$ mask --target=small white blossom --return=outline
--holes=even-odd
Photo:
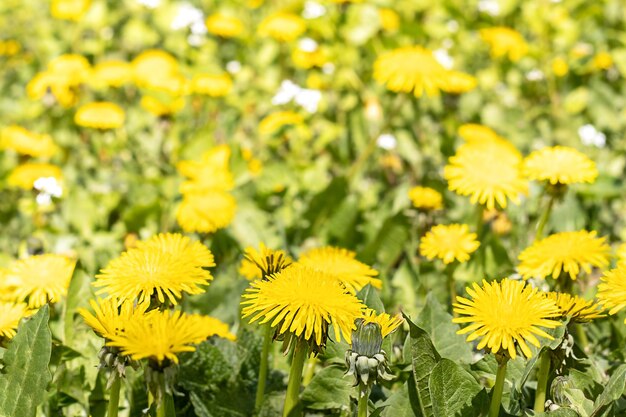
[[[314,52],[317,50],[318,46],[317,42],[314,40],[310,38],[304,38],[299,41],[298,46],[302,51],[309,52]]]
[[[178,9],[178,12],[171,23],[170,27],[174,30],[179,30],[184,28],[191,27],[196,24],[202,23],[204,27],[204,16],[201,10],[195,7],[188,3],[182,3]]]
[[[315,19],[320,17],[326,14],[326,7],[321,4],[314,1],[306,1],[304,5],[304,10],[303,8],[302,16],[306,19]]]
[[[457,21],[455,20],[451,20],[446,23],[446,25],[447,29],[451,32],[457,32],[459,28],[459,25]]]
[[[526,78],[530,81],[538,81],[544,79],[544,74],[541,70],[537,69],[533,69],[526,74]]]
[[[479,0],[478,5],[478,11],[486,13],[492,16],[496,16],[500,14],[500,6],[498,0]]]
[[[387,150],[391,150],[395,149],[397,145],[397,141],[396,137],[391,134],[386,133],[388,134],[381,134],[377,139],[377,146],[383,149]]]
[[[62,196],[63,191],[61,186],[55,177],[41,177],[34,181],[34,188],[40,192],[36,197],[37,204],[42,205],[50,205],[52,201],[52,197],[58,198]]]
[[[138,3],[148,8],[154,9],[158,7],[161,3],[161,0],[137,0],[137,4]]]
[[[606,144],[606,137],[604,133],[598,131],[594,126],[590,124],[586,124],[578,129],[578,133],[581,140],[584,145],[591,146],[595,146],[599,148],[603,148]]]
[[[320,100],[321,102],[322,95],[319,90],[305,89],[288,80],[284,80],[275,96],[272,99],[272,104],[279,105],[286,104],[292,101],[299,105],[312,114],[317,111]]]
[[[452,57],[449,55],[447,50],[441,48],[434,51],[433,54],[436,60],[446,69],[452,69],[454,65],[454,61]]]
[[[231,61],[229,61],[226,65],[226,69],[229,73],[234,74],[238,73],[241,69],[242,67],[240,62],[235,60]]]

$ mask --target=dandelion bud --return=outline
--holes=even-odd
[[[359,385],[369,385],[379,379],[389,380],[393,377],[388,372],[386,353],[381,349],[383,338],[380,324],[373,322],[366,322],[362,319],[357,319],[356,324],[357,328],[352,333],[352,348],[346,352],[346,365],[348,369],[345,375],[351,375],[355,377],[355,381],[354,386]]]

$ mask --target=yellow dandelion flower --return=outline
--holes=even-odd
[[[593,301],[588,301],[578,296],[565,293],[555,292],[549,292],[546,296],[556,304],[560,311],[562,317],[569,317],[572,322],[588,322],[594,319],[604,317],[603,308]]]
[[[47,67],[47,71],[62,78],[64,83],[70,86],[77,86],[87,81],[91,74],[91,68],[89,62],[84,56],[76,54],[64,54],[55,58],[49,62]]]
[[[604,308],[609,309],[609,314],[614,315],[619,311],[626,307],[626,262],[619,262],[616,268],[606,271],[601,279],[602,282],[598,285],[598,289],[597,298],[599,302]]]
[[[18,166],[11,172],[7,180],[7,182],[10,186],[19,187],[26,190],[32,190],[34,186],[35,181],[41,178],[55,178],[58,182],[62,181],[63,176],[60,168],[54,165],[43,163],[26,163]]]
[[[292,259],[282,250],[275,250],[267,248],[263,243],[260,243],[259,250],[252,247],[246,248],[244,256],[247,261],[254,265],[258,272],[259,278],[266,277],[281,271],[287,267],[292,263]]]
[[[264,18],[259,25],[258,30],[259,35],[273,38],[278,41],[285,42],[289,42],[294,40],[304,33],[306,29],[306,21],[299,16],[292,13],[282,12],[278,12]]]
[[[11,283],[8,277],[7,270],[0,267],[0,301],[9,301],[13,302],[17,300],[15,293],[15,287],[16,283]]]
[[[205,23],[208,33],[225,38],[235,38],[241,36],[245,30],[243,22],[239,19],[237,17],[218,12],[213,14],[207,18]]]
[[[185,100],[182,98],[176,98],[168,100],[162,100],[153,96],[149,95],[144,95],[141,99],[140,103],[141,107],[157,117],[169,116],[179,112],[182,110],[185,104]]]
[[[211,97],[221,97],[226,95],[231,91],[233,84],[229,74],[221,74],[217,75],[211,74],[196,74],[191,81],[191,91],[196,94],[207,95]]]
[[[20,52],[22,48],[21,44],[17,40],[11,39],[0,41],[0,56],[13,56]]]
[[[87,324],[100,336],[109,340],[114,336],[123,334],[127,323],[133,321],[141,319],[150,305],[147,302],[135,304],[132,300],[121,301],[114,297],[105,299],[90,300],[90,304],[95,314],[84,308],[76,309]]]
[[[109,102],[93,102],[81,106],[77,111],[74,118],[75,123],[79,126],[100,129],[113,129],[121,127],[124,123],[125,119],[125,114],[123,109],[116,104]]]
[[[395,32],[399,30],[400,24],[400,18],[398,14],[392,9],[388,8],[382,8],[378,10],[378,12],[382,29],[388,32]]]
[[[319,347],[325,346],[329,325],[333,324],[335,341],[345,340],[349,342],[352,330],[356,327],[353,320],[361,316],[364,307],[360,300],[348,292],[338,281],[336,276],[298,264],[294,264],[277,274],[269,276],[267,280],[254,280],[244,294],[242,304],[242,318],[251,316],[250,323],[261,319],[260,324],[268,323],[277,330],[277,334],[291,333],[297,337],[301,337]]]
[[[566,60],[560,57],[556,57],[552,62],[551,67],[553,74],[557,77],[563,77],[568,74],[569,70],[569,65],[568,65]]]
[[[435,226],[420,239],[420,252],[429,259],[440,258],[446,265],[455,261],[463,263],[468,261],[471,253],[477,250],[481,243],[477,241],[477,234],[469,232],[469,225],[461,224],[452,224],[448,225],[439,225]]]
[[[231,153],[230,149],[228,145],[218,145],[203,153],[199,161],[181,161],[176,166],[179,173],[189,179],[180,186],[180,192],[183,194],[202,193],[210,191],[226,191],[231,190],[234,186],[234,180],[229,169],[229,161]]]
[[[593,58],[591,63],[592,67],[596,70],[605,70],[610,68],[613,64],[613,59],[611,55],[607,52],[598,52]]]
[[[414,207],[419,209],[430,210],[440,210],[443,206],[443,198],[441,194],[436,190],[428,187],[416,186],[409,190],[408,195]]]
[[[476,88],[477,84],[476,78],[471,75],[458,71],[447,71],[447,81],[445,85],[442,89],[444,91],[453,94],[461,94],[472,90]]]
[[[546,147],[533,152],[524,160],[523,167],[523,171],[526,176],[532,180],[547,181],[551,184],[593,183],[597,177],[598,173],[595,163],[584,154],[573,148],[561,146],[555,146],[553,147]]]
[[[235,198],[231,195],[222,191],[207,191],[206,193],[185,195],[176,212],[176,218],[178,223],[184,231],[191,232],[212,233],[219,229],[226,228],[233,220],[235,216],[237,204]]]
[[[626,243],[623,243],[619,245],[616,250],[616,256],[618,260],[618,262],[621,261],[626,261]]]
[[[208,334],[208,337],[216,336],[222,338],[232,341],[236,341],[236,336],[230,332],[228,324],[222,322],[216,318],[208,316],[200,316],[203,324]]]
[[[112,334],[110,340],[106,345],[120,348],[121,352],[135,360],[147,358],[160,364],[167,359],[178,364],[177,354],[184,352],[190,352],[195,350],[194,346],[214,335],[220,336],[223,331],[222,326],[216,326],[219,322],[215,319],[210,321],[204,316],[193,314],[186,314],[179,311],[163,311],[153,310],[142,317],[126,323],[125,330],[122,334]],[[228,338],[232,340],[234,336],[228,332]]]
[[[33,256],[13,262],[7,269],[7,280],[15,287],[14,294],[19,301],[27,301],[30,308],[38,308],[49,302],[59,302],[66,294],[77,262],[62,255],[50,254]]]
[[[21,154],[36,157],[41,157],[48,158],[55,154],[58,150],[49,134],[38,134],[30,131],[20,126],[13,125],[5,128],[0,132],[0,149],[11,149]]]
[[[300,47],[296,47],[292,52],[291,57],[293,62],[296,67],[304,69],[309,69],[315,67],[322,67],[327,61],[326,55],[322,49],[318,48],[311,50],[305,50]]]
[[[386,85],[387,89],[396,92],[413,92],[416,97],[421,97],[424,92],[429,96],[438,95],[440,90],[445,90],[448,86],[449,79],[448,72],[434,57],[431,51],[418,46],[400,48],[384,53],[375,60],[373,78],[378,82]]]
[[[207,286],[212,278],[211,273],[203,268],[215,266],[212,252],[201,243],[190,239],[179,234],[159,234],[144,242],[138,242],[137,246],[122,253],[118,258],[114,259],[96,276],[96,281],[92,284],[98,288],[96,295],[107,293],[109,298],[117,298],[121,301],[136,299],[140,302],[148,301],[152,296],[156,296],[160,303],[164,303],[166,297],[173,304],[177,304],[177,299],[181,297],[183,292],[190,294],[198,294],[206,291],[200,286]]]
[[[92,72],[92,76],[89,84],[97,88],[112,87],[120,87],[132,80],[133,76],[133,70],[131,64],[127,62],[118,60],[110,60],[101,62],[94,66]]]
[[[296,112],[290,111],[277,111],[263,118],[259,124],[259,132],[263,135],[270,135],[289,125],[299,125],[304,123],[304,117]]]
[[[177,60],[170,54],[162,50],[154,49],[144,51],[135,57],[131,63],[135,82],[138,86],[145,86],[164,78],[170,77],[174,75],[178,74],[179,66]]]
[[[14,337],[20,321],[23,318],[29,316],[31,312],[26,304],[24,303],[0,302],[0,340],[5,339],[10,339]]]
[[[84,14],[88,11],[91,5],[91,0],[52,0],[50,8],[51,14],[54,18],[59,19],[77,21],[81,19]]]
[[[303,253],[298,260],[299,264],[310,268],[333,276],[352,293],[356,293],[368,284],[378,289],[382,288],[382,281],[377,277],[378,272],[369,266],[355,259],[356,253],[343,248],[328,246],[309,250]]]
[[[360,318],[364,320],[365,323],[376,323],[380,325],[383,338],[395,331],[404,321],[404,320],[400,315],[392,316],[386,313],[377,314],[375,310],[367,308],[369,309],[364,310],[363,314]]]
[[[524,279],[533,278],[544,278],[548,276],[556,279],[562,274],[568,273],[572,281],[576,279],[581,269],[587,273],[591,272],[592,267],[604,268],[609,264],[610,249],[605,238],[599,238],[595,231],[590,232],[583,230],[582,231],[566,232],[557,233],[535,242],[519,255],[520,264],[517,269]]]
[[[515,62],[519,60],[528,53],[528,45],[520,33],[513,29],[505,27],[494,27],[480,30],[480,34],[482,38],[490,47],[491,55],[496,58],[507,56],[511,61]]]
[[[465,144],[460,147],[444,169],[444,177],[448,182],[449,189],[460,195],[469,196],[472,204],[483,204],[489,209],[494,209],[497,203],[501,208],[506,208],[508,198],[514,202],[519,203],[520,194],[526,194],[529,185],[522,175],[521,168],[521,156],[509,142],[503,141],[489,141]]]
[[[77,95],[70,85],[68,85],[66,76],[53,73],[49,71],[37,73],[28,83],[26,87],[26,91],[29,98],[33,100],[42,100],[50,94],[62,107],[70,107],[76,103],[77,99]]]
[[[258,266],[253,262],[244,257],[242,260],[238,269],[238,273],[250,281],[262,278],[262,273]]]
[[[560,311],[554,302],[536,289],[522,281],[515,281],[508,279],[504,279],[500,282],[488,282],[483,280],[482,287],[475,283],[465,289],[472,299],[457,296],[457,302],[453,304],[454,310],[459,316],[451,321],[461,324],[472,323],[456,333],[465,334],[470,333],[466,340],[469,342],[480,338],[477,349],[487,348],[494,354],[502,349],[508,352],[511,358],[516,358],[516,345],[520,347],[523,354],[528,358],[533,355],[527,344],[528,342],[538,348],[542,346],[535,335],[551,340],[554,339],[540,327],[551,329],[562,325],[557,319],[560,315]]]
[[[494,130],[486,126],[478,124],[469,123],[461,125],[458,129],[458,133],[461,138],[467,142],[470,143],[496,142],[505,140],[497,134]]]
[[[191,86],[191,82],[182,75],[177,73],[175,74],[169,74],[158,77],[154,77],[146,78],[139,86],[146,89],[151,93],[162,93],[172,98],[182,97],[190,92]]]

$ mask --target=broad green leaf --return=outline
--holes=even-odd
[[[591,415],[591,417],[596,417],[610,404],[618,399],[623,395],[626,384],[626,365],[621,365],[616,369],[614,370],[601,395],[594,401],[594,411]]]
[[[357,297],[368,307],[374,310],[378,313],[382,313],[386,311],[377,289],[372,286],[373,285],[368,284],[357,293]]]
[[[371,264],[377,261],[382,265],[381,269],[385,270],[396,261],[402,253],[405,245],[410,236],[409,229],[410,226],[407,217],[400,213],[385,220],[375,237],[362,252],[360,257],[366,263]]]
[[[535,417],[580,417],[577,412],[573,410],[568,408],[559,408],[559,409],[552,411],[550,411],[543,413],[536,414]]]
[[[437,351],[443,357],[453,359],[462,363],[470,363],[472,359],[472,349],[471,344],[467,343],[464,336],[455,333],[460,329],[457,324],[452,323],[452,317],[430,292],[426,300],[426,304],[416,320],[416,324],[427,331]]]
[[[475,417],[471,401],[481,390],[481,387],[470,373],[454,362],[448,359],[442,358],[433,369],[429,379],[429,384],[432,403],[432,411],[435,416],[447,416],[451,417],[460,416]]]
[[[323,369],[314,376],[310,383],[306,387],[302,393],[301,398],[303,405],[307,408],[317,410],[326,410],[349,409],[350,405],[350,395],[356,388],[351,388],[350,379],[346,377],[344,379],[345,369],[342,367],[332,365]]]
[[[434,346],[427,332],[416,325],[405,314],[404,317],[409,326],[410,345],[413,370],[413,376],[415,383],[415,392],[418,404],[416,408],[420,410],[420,414],[424,417],[434,417],[429,386],[429,379],[432,371],[441,358]]]
[[[52,377],[48,368],[51,355],[51,334],[48,326],[49,314],[49,308],[46,304],[35,315],[20,324],[16,336],[10,343],[4,357],[5,366],[4,373],[0,375],[0,417],[34,417],[37,406],[44,400],[45,390]]]
[[[380,413],[381,417],[413,417],[415,416],[410,403],[408,388],[408,384],[404,384],[402,388],[396,391],[384,402],[380,406],[385,408]]]

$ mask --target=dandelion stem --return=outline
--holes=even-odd
[[[585,331],[583,324],[579,323],[574,323],[577,337],[578,335],[578,340],[579,346],[585,353],[589,353],[589,340]]]
[[[534,405],[534,410],[536,413],[540,413],[544,411],[548,381],[550,374],[551,357],[548,351],[545,350],[540,353],[539,361],[540,361],[537,377],[537,388]]]
[[[543,232],[551,213],[552,209],[555,200],[555,196],[550,195],[548,203],[538,223],[535,237],[535,241],[541,239],[543,236]]]
[[[358,417],[367,417],[368,415],[369,388],[368,385],[360,384],[359,388],[358,411]]]
[[[489,417],[498,417],[499,415],[501,405],[501,401],[508,360],[507,356],[500,361],[497,362],[499,363],[498,367],[495,384],[492,390],[492,396],[491,400],[489,413]]]
[[[160,404],[157,405],[157,417],[174,417],[176,416],[173,398],[170,393],[163,392]]]
[[[317,357],[313,356],[310,356],[306,364],[306,368],[304,372],[304,375],[302,385],[306,387],[311,381],[315,373],[315,369],[317,364]]]
[[[456,288],[456,283],[454,277],[454,273],[455,267],[452,263],[445,268],[446,271],[448,287],[450,295],[450,301],[449,308],[455,318],[457,316],[454,312],[452,304],[456,301],[456,295],[457,297]]]
[[[120,376],[115,376],[112,384],[110,388],[109,397],[108,409],[107,416],[110,417],[118,417],[119,402],[119,398],[121,383]]]
[[[283,417],[294,417],[293,411],[298,404],[303,371],[304,365],[308,350],[307,342],[303,338],[299,338],[297,343],[295,346],[289,377],[289,378],[283,412]]]
[[[259,374],[255,403],[255,409],[259,410],[263,402],[268,370],[269,352],[271,344],[271,328],[268,324],[264,329],[263,343],[260,361]]]

